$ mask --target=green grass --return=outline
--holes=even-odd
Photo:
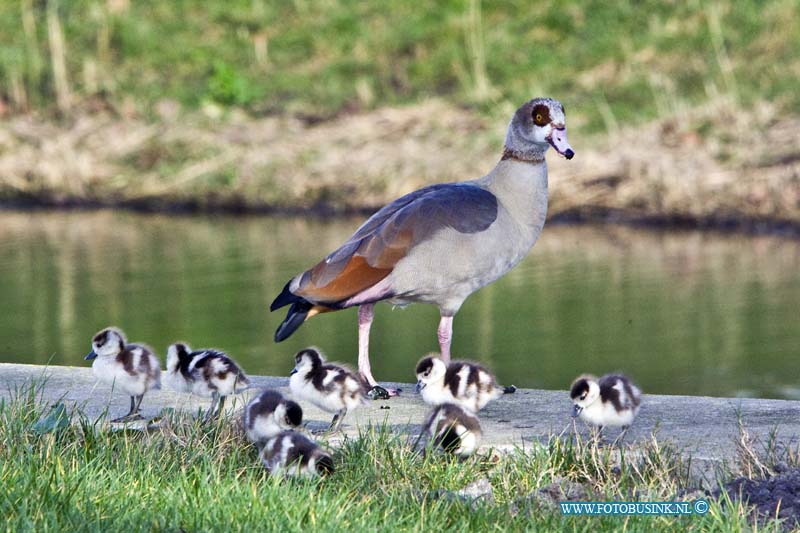
[[[280,112],[323,118],[347,110],[415,102],[434,95],[484,109],[512,108],[535,94],[549,94],[569,102],[568,110],[580,109],[581,123],[571,125],[590,131],[647,119],[727,94],[744,103],[766,99],[797,111],[800,95],[795,89],[800,63],[800,15],[793,0],[725,2],[609,2],[572,0],[492,2],[449,0],[427,8],[410,0],[380,2],[227,0],[196,1],[116,0],[6,0],[0,4],[0,97],[18,110],[68,108],[86,100],[103,100],[124,108],[129,101],[146,113],[164,98],[175,99],[190,109],[209,103],[242,108],[254,114]]]
[[[232,420],[207,429],[182,416],[155,433],[110,432],[85,420],[53,434],[37,435],[30,427],[45,411],[33,390],[26,390],[0,404],[0,478],[3,488],[0,509],[8,531],[42,530],[105,531],[169,530],[174,531],[244,530],[319,531],[358,530],[370,531],[443,530],[453,531],[530,530],[592,530],[670,531],[679,530],[740,531],[752,526],[742,505],[711,499],[711,512],[701,517],[562,517],[556,507],[533,503],[525,496],[555,480],[573,480],[596,494],[596,499],[645,501],[679,499],[675,493],[686,485],[685,466],[676,454],[654,442],[639,456],[616,461],[610,448],[599,449],[587,442],[567,443],[554,438],[549,443],[493,459],[477,457],[462,463],[431,453],[424,459],[410,451],[404,439],[380,428],[348,441],[335,453],[336,473],[318,482],[271,478],[257,462],[255,449],[244,441]],[[473,504],[442,494],[461,488],[483,477],[493,485],[494,502]],[[778,530],[778,523],[761,524],[765,530]]]

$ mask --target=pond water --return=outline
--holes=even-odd
[[[650,393],[800,398],[800,274],[800,242],[779,237],[730,235],[698,232],[658,232],[618,226],[548,226],[531,254],[507,276],[469,297],[454,321],[453,357],[482,361],[496,372],[502,384],[565,390],[578,373],[624,371]],[[314,317],[284,343],[276,344],[271,339],[285,312],[269,313],[268,306],[290,277],[311,265],[340,244],[361,223],[361,218],[332,220],[262,217],[179,217],[113,212],[0,212],[0,361],[82,366],[93,334],[106,325],[119,325],[133,341],[150,344],[164,360],[167,344],[183,339],[195,347],[225,348],[251,374],[289,375],[295,351],[311,344],[321,347],[331,359],[356,364],[357,345],[356,310],[352,309]],[[414,364],[423,354],[436,349],[437,309],[417,304],[401,310],[378,304],[371,345],[373,371],[378,379],[412,382]]]

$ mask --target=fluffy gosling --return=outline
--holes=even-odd
[[[247,438],[253,443],[260,447],[269,439],[284,431],[294,430],[300,427],[302,423],[302,409],[299,404],[286,398],[277,390],[268,389],[252,399],[245,408],[243,416],[243,424]]]
[[[423,434],[427,434],[435,446],[439,446],[445,451],[453,454],[461,458],[465,458],[473,454],[478,448],[482,434],[478,418],[471,412],[456,404],[448,403],[436,406],[423,427]]]
[[[637,415],[641,404],[641,391],[626,376],[619,374],[607,374],[598,379],[592,375],[581,375],[571,385],[570,396],[574,404],[573,417],[579,417],[586,422],[597,427],[600,432],[604,426],[621,426],[623,430],[621,436],[625,433]]]
[[[516,390],[513,386],[505,388],[498,386],[494,377],[489,371],[477,364],[461,361],[453,361],[447,364],[438,357],[434,356],[427,356],[420,360],[416,368],[417,382],[417,391],[421,393],[423,400],[430,405],[436,406],[448,403],[458,404],[475,414],[491,401],[506,393],[510,393]]]
[[[262,463],[271,474],[302,477],[315,477],[333,472],[334,468],[332,457],[315,443],[303,435],[293,431],[286,431],[273,436],[265,442],[259,456]]]
[[[209,420],[213,415],[218,404],[217,417],[221,414],[227,396],[240,393],[247,389],[250,383],[244,371],[224,352],[212,349],[205,349],[194,351],[185,343],[175,343],[168,348],[167,357],[167,380],[174,389],[181,392],[190,392],[199,396],[212,398],[211,404],[205,416],[205,420]]]
[[[108,327],[95,334],[91,342],[92,350],[85,356],[85,360],[94,360],[92,367],[93,373],[98,380],[111,384],[129,395],[131,399],[130,410],[127,414],[111,422],[123,422],[144,419],[138,412],[144,395],[148,390],[160,388],[160,362],[151,349],[143,344],[128,344],[124,333],[118,328]]]
[[[317,349],[312,347],[299,351],[295,356],[296,364],[290,375],[290,390],[296,397],[308,401],[324,411],[335,413],[328,431],[335,431],[339,429],[347,412],[367,403],[367,387],[359,376],[346,367],[330,363],[326,363],[323,354]]]

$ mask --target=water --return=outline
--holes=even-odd
[[[501,383],[564,390],[578,373],[624,371],[651,393],[800,398],[800,374],[798,308],[800,304],[800,242],[790,239],[684,232],[655,232],[612,226],[548,226],[531,254],[507,276],[470,297],[455,320],[453,356],[478,360],[495,370]],[[89,366],[83,360],[94,332],[112,323],[124,329],[132,341],[150,343],[163,359],[168,343],[184,339],[194,347],[220,347],[230,352],[250,373],[288,375],[294,351],[311,344],[321,346],[330,358],[355,364],[357,349],[355,309],[314,317],[285,342],[275,345],[271,338],[285,311],[269,313],[268,306],[290,277],[311,265],[341,243],[360,224],[360,218],[325,221],[301,218],[169,217],[102,211],[86,213],[0,212],[0,361]],[[412,382],[414,364],[425,353],[436,349],[437,310],[423,304],[395,310],[383,303],[377,306],[371,346],[373,370],[378,379]]]

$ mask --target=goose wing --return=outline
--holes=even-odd
[[[343,245],[313,267],[300,275],[297,286],[290,292],[316,304],[334,304],[351,297],[373,286],[391,273],[397,263],[406,256],[413,247],[430,238],[438,231],[444,228],[451,228],[462,233],[474,233],[486,230],[497,217],[498,204],[497,199],[491,192],[471,182],[459,182],[425,187],[402,197],[382,208],[366,221]]]

